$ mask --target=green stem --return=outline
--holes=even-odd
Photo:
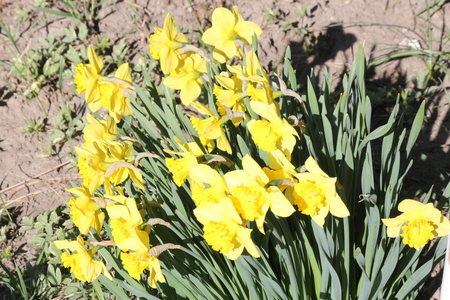
[[[8,209],[7,209],[2,196],[1,195],[0,193],[0,198],[2,202],[3,207],[6,212],[11,223],[13,223],[13,221],[11,215],[9,213]]]
[[[199,29],[203,36],[204,31],[198,18],[196,14],[195,15],[195,11],[192,0],[188,0],[188,2],[191,8],[195,19]]]
[[[46,110],[43,104],[38,95],[35,91],[32,91],[34,95],[37,99],[40,105],[42,110],[44,113],[45,118],[48,118],[48,115]]]

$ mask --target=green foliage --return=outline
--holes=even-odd
[[[1,259],[10,259],[16,267],[11,271],[0,261],[0,266],[3,271],[0,275],[0,291],[4,297],[8,296],[13,298],[20,297],[24,299],[47,299],[53,296],[63,294],[67,295],[75,293],[79,290],[79,283],[62,267],[59,257],[61,253],[52,242],[56,240],[72,238],[75,233],[73,230],[69,230],[73,225],[67,210],[59,207],[39,215],[35,218],[29,217],[24,217],[18,228],[19,232],[35,231],[35,235],[27,241],[30,247],[36,252],[36,256],[21,269],[16,262],[15,253],[11,253],[11,247],[9,247],[2,253]]]
[[[337,176],[341,188],[339,194],[350,210],[350,218],[328,218],[323,229],[318,226],[308,217],[298,213],[285,220],[268,214],[266,236],[255,232],[252,236],[262,256],[257,259],[245,254],[233,262],[211,250],[200,237],[201,229],[192,214],[193,204],[188,188],[175,186],[162,158],[141,160],[145,178],[152,192],[144,191],[144,199],[153,199],[165,205],[160,209],[152,208],[146,213],[171,221],[169,229],[158,228],[152,238],[161,243],[173,243],[182,245],[182,251],[162,255],[163,270],[167,283],[158,284],[158,290],[165,299],[213,299],[217,298],[240,299],[297,299],[320,298],[345,299],[413,299],[433,268],[443,257],[446,241],[445,237],[428,249],[414,250],[402,244],[399,239],[388,238],[380,219],[395,216],[404,177],[412,165],[411,150],[419,134],[424,115],[424,102],[420,107],[407,136],[403,123],[404,119],[398,103],[394,108],[387,123],[375,129],[371,127],[371,103],[367,95],[365,83],[365,57],[361,46],[349,75],[344,76],[342,92],[337,99],[331,91],[331,78],[326,74],[320,88],[316,88],[316,78],[312,75],[308,81],[306,94],[302,96],[304,105],[299,105],[295,99],[285,96],[280,99],[281,110],[305,121],[306,125],[296,156],[291,157],[294,165],[300,165],[310,153],[330,176]],[[144,89],[136,86],[137,99],[133,103],[138,127],[131,120],[126,122],[123,130],[139,141],[141,151],[164,155],[163,150],[174,146],[173,136],[184,137],[180,129],[190,137],[196,134],[169,91],[162,86],[158,87],[151,81],[149,72],[144,72]],[[239,158],[246,153],[258,158],[255,145],[245,136],[246,144],[232,142],[233,153]],[[285,68],[280,77],[294,91],[297,87],[294,71],[288,62],[289,56],[288,49]],[[230,126],[226,129],[230,138],[245,134]],[[374,140],[382,140],[381,153],[372,149]],[[123,288],[131,293],[133,289]]]
[[[44,131],[45,127],[45,119],[43,118],[38,118],[37,120],[33,118],[28,119],[30,120],[24,119],[25,124],[26,122],[27,127],[23,128],[22,127],[22,132],[25,133],[29,133],[36,134]]]
[[[57,10],[44,7],[46,6],[38,5],[34,6],[36,9],[55,16],[68,18],[78,25],[83,24],[87,24],[90,29],[93,29],[95,24],[100,18],[99,12],[102,6],[107,0],[99,1],[96,0],[92,1],[82,1],[62,0],[61,3],[66,7],[62,10]]]

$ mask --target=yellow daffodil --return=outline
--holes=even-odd
[[[142,272],[147,269],[150,273],[149,278],[149,283],[152,288],[156,288],[156,282],[165,282],[165,278],[162,273],[160,264],[158,258],[155,256],[149,255],[148,252],[149,252],[147,248],[138,248],[137,251],[130,253],[121,252],[120,256],[124,267],[127,270],[131,277],[135,278],[136,280],[140,280]]]
[[[89,46],[88,51],[89,64],[79,64],[76,68],[76,72],[74,76],[76,87],[77,85],[77,92],[80,94],[85,92],[85,99],[91,111],[96,111],[102,106],[100,99],[101,98],[99,81],[103,78],[100,74],[103,68],[103,63],[101,58],[94,51],[93,47]]]
[[[75,274],[76,278],[79,280],[90,282],[94,281],[101,273],[111,280],[113,279],[103,262],[93,260],[93,255],[96,251],[96,247],[90,250],[86,250],[84,245],[84,241],[82,237],[78,236],[76,241],[71,241],[65,240],[55,241],[55,246],[59,249],[68,249],[74,254],[70,255],[65,252],[61,255],[61,259],[63,264],[65,268],[70,268],[70,272]]]
[[[225,135],[225,129],[221,126],[227,119],[222,119],[215,116],[211,116],[207,118],[202,120],[195,117],[191,117],[190,120],[194,128],[197,132],[199,134],[200,140],[204,146],[209,145],[211,141],[216,141],[217,146],[220,150],[225,151],[230,154],[233,152],[227,138]]]
[[[104,212],[101,211],[99,205],[92,199],[92,194],[90,193],[88,188],[83,186],[84,187],[74,188],[67,191],[78,196],[77,198],[72,198],[68,201],[71,208],[71,213],[72,219],[74,223],[79,229],[81,234],[87,234],[91,227],[99,234],[102,227],[105,216]]]
[[[202,84],[201,77],[206,71],[206,65],[204,60],[198,53],[192,53],[185,58],[184,58],[182,62],[179,67],[171,72],[169,76],[164,79],[163,83],[168,87],[176,90],[180,90],[180,98],[182,102],[185,106],[189,106],[200,96]]]
[[[107,162],[108,158],[108,154],[107,149],[105,144],[94,141],[88,145],[83,146],[79,147],[75,147],[75,150],[79,156],[77,165],[79,169],[79,173],[83,181],[83,185],[88,187],[91,194],[104,182],[103,174],[104,175],[109,165]]]
[[[244,67],[238,66],[227,66],[229,71],[235,76],[241,80],[245,80],[246,84],[246,93],[252,100],[262,102],[269,104],[273,103],[276,98],[283,94],[279,91],[273,91],[268,77],[266,71],[262,67],[256,54],[254,51],[249,51],[246,56],[245,65]]]
[[[177,152],[169,150],[164,149],[165,152],[179,155],[184,157],[176,159],[174,158],[166,158],[165,161],[167,166],[169,170],[173,175],[173,180],[177,186],[181,186],[185,180],[189,178],[190,167],[198,164],[197,157],[204,155],[203,151],[200,148],[196,143],[188,143],[183,145],[178,137],[175,137],[175,139],[182,152]]]
[[[122,143],[116,142],[100,142],[94,141],[91,144],[74,148],[79,156],[78,163],[79,172],[83,180],[83,185],[89,187],[89,191],[92,193],[101,185],[106,182],[108,186],[105,186],[108,192],[111,189],[110,184],[118,185],[130,177],[139,189],[144,189],[143,179],[138,169],[131,164],[134,160],[134,154],[132,148],[132,144],[129,140]],[[119,165],[110,170],[111,164],[124,162],[125,164]],[[109,169],[110,174],[107,173]]]
[[[294,166],[290,162],[281,150],[275,150],[268,153],[268,167],[263,168],[264,172],[268,177],[270,181],[282,179],[287,181],[285,183],[281,182],[278,186],[282,192],[287,189],[292,192],[290,186],[297,182],[297,181],[293,175],[297,173]],[[292,193],[286,193],[287,196]]]
[[[105,80],[100,86],[100,93],[101,95],[100,100],[104,108],[108,110],[111,117],[113,117],[116,123],[120,122],[123,116],[130,116],[133,112],[129,97],[124,95],[124,91],[130,90],[132,78],[131,77],[131,72],[128,62],[120,66],[117,70],[115,74],[115,78],[121,80],[122,84],[112,80]]]
[[[418,250],[425,245],[436,236],[440,237],[448,235],[450,228],[450,221],[437,209],[430,203],[424,204],[417,200],[407,199],[400,202],[398,206],[398,210],[403,213],[394,218],[386,219],[382,219],[382,221],[387,227],[387,233],[388,237],[394,238],[399,236],[403,236],[403,243]]]
[[[290,161],[290,156],[296,143],[295,137],[299,137],[297,132],[292,125],[290,125],[286,119],[281,119],[280,116],[278,107],[276,103],[268,104],[263,102],[251,101],[251,108],[264,119],[262,120],[252,120],[248,123],[248,127],[254,141],[260,149],[269,152],[273,151],[277,149],[281,150]]]
[[[201,164],[196,164],[198,165],[191,166],[190,169],[192,200],[193,199],[198,207],[204,204],[219,203],[222,198],[227,196],[227,187],[225,182],[218,172],[209,166]]]
[[[128,141],[124,141],[123,143],[108,143],[108,149],[111,155],[108,162],[112,162],[121,161],[130,163],[130,164],[134,162],[134,155],[132,146],[132,142]],[[111,183],[118,185],[123,182],[129,177],[135,183],[137,187],[143,190],[145,188],[143,184],[143,180],[142,175],[139,170],[130,165],[130,167],[121,167],[114,171],[109,178]]]
[[[214,10],[212,17],[212,27],[205,31],[202,37],[202,39],[206,44],[214,46],[213,54],[213,58],[220,63],[224,63],[234,56],[238,56],[242,58],[242,47],[236,46],[235,41],[238,40],[242,41],[246,45],[250,45],[254,34],[259,38],[262,33],[261,27],[250,21],[244,21],[237,7],[233,5],[233,11],[220,7]]]
[[[205,115],[210,116],[202,120],[195,117],[191,117],[190,120],[194,128],[197,132],[202,145],[206,146],[210,150],[214,149],[214,141],[216,141],[217,146],[220,150],[225,151],[230,154],[232,153],[231,147],[227,138],[225,135],[225,129],[221,127],[225,122],[229,120],[227,116],[224,116],[220,118],[215,116],[212,111],[202,104],[198,102],[193,104],[194,109],[195,108]]]
[[[308,172],[300,173],[295,175],[299,182],[294,187],[293,195],[294,203],[303,214],[310,215],[317,224],[322,227],[329,212],[334,216],[342,218],[350,215],[346,206],[336,191],[336,178],[331,178],[323,171],[320,168],[316,161],[311,156],[305,161],[305,166]]]
[[[191,153],[187,153],[184,157],[176,159],[174,158],[166,158],[165,161],[167,166],[169,170],[173,175],[173,180],[177,186],[181,186],[184,182],[184,181],[190,177],[190,167],[198,164],[197,158],[193,155]]]
[[[117,202],[109,204],[106,208],[111,221],[111,226],[113,238],[117,246],[123,251],[135,251],[131,253],[121,252],[121,259],[124,267],[133,278],[140,280],[142,272],[146,269],[150,272],[149,280],[151,287],[156,288],[156,282],[165,282],[157,255],[151,255],[149,236],[149,230],[144,231],[140,229],[143,225],[142,216],[138,209],[134,198],[128,198],[122,195],[117,195],[113,196],[109,195],[108,198]]]
[[[224,89],[223,89],[216,85],[213,92],[217,99],[216,105],[217,105],[219,114],[223,116],[227,114],[226,110],[223,108],[225,107],[229,108],[231,111],[244,112],[246,111],[245,105],[243,101],[246,95],[242,90],[242,79],[240,79],[236,76],[228,77],[228,73],[224,72],[223,71],[220,75],[214,76],[219,83]],[[231,120],[236,127],[242,122],[242,117],[238,117]]]
[[[200,223],[203,224],[204,237],[206,241],[214,250],[224,254],[227,257],[232,260],[237,259],[242,253],[245,247],[249,254],[255,257],[259,257],[260,255],[253,242],[251,239],[251,229],[245,227],[238,213],[234,207],[231,199],[224,197],[219,203],[207,204],[202,205],[194,209],[194,214]]]
[[[268,177],[263,170],[253,158],[246,154],[242,160],[243,170],[237,170],[226,173],[224,178],[231,194],[231,198],[236,209],[241,216],[246,220],[255,221],[259,230],[264,233],[263,226],[266,214],[269,209],[276,215],[282,217],[289,217],[295,210],[287,198],[283,194],[277,186],[267,186],[270,181]]]
[[[106,209],[111,220],[111,228],[114,241],[119,248],[124,251],[132,250],[135,251],[141,247],[145,247],[149,248],[149,236],[147,232],[140,229],[140,228],[143,223],[142,217],[138,209],[134,198],[127,198],[122,196],[123,200],[123,203],[117,203],[109,204]],[[115,201],[117,197],[111,196],[106,197]]]
[[[90,114],[87,114],[88,125],[86,125],[83,131],[84,133],[85,145],[90,145],[93,141],[100,142],[106,142],[117,141],[119,133],[118,132],[116,123],[112,117],[107,117],[106,120],[100,120],[94,117]]]
[[[150,52],[153,58],[160,61],[162,70],[164,74],[169,74],[177,68],[179,67],[181,60],[178,54],[179,49],[189,42],[183,33],[178,32],[171,15],[168,13],[166,16],[163,28],[155,28],[154,33],[150,37],[149,42]]]
[[[268,176],[270,180],[281,179],[286,179],[292,181],[294,180],[294,174],[296,174],[295,167],[288,159],[281,150],[277,149],[268,153],[268,164],[269,168],[265,167],[264,171]]]

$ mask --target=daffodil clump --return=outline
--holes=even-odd
[[[398,131],[385,129],[370,132],[370,103],[361,84],[365,63],[362,51],[358,52],[355,69],[349,79],[344,80],[345,92],[332,104],[329,82],[324,82],[321,95],[317,97],[314,85],[309,80],[306,95],[299,95],[295,74],[287,58],[283,74],[272,74],[263,68],[258,56],[257,41],[263,32],[257,24],[244,20],[237,7],[216,9],[212,15],[212,25],[200,36],[207,49],[198,48],[177,27],[171,15],[167,14],[162,28],[156,28],[150,37],[148,58],[158,61],[164,77],[158,89],[144,69],[144,89],[133,82],[129,65],[121,65],[112,77],[103,75],[103,62],[91,46],[88,51],[90,63],[77,66],[75,80],[77,93],[84,93],[91,112],[106,111],[106,118],[88,113],[83,145],[76,148],[82,186],[68,190],[75,196],[69,200],[73,222],[81,232],[76,241],[56,241],[56,247],[70,251],[62,253],[61,260],[78,279],[90,282],[99,277],[114,280],[122,287],[131,284],[130,292],[142,289],[136,282],[144,278],[151,288],[157,288],[163,298],[216,299],[288,299],[331,298],[341,299],[341,295],[390,298],[386,289],[398,258],[384,253],[387,248],[400,252],[399,240],[386,239],[401,236],[404,244],[419,252],[431,239],[448,235],[450,222],[437,208],[414,200],[404,200],[397,206],[402,215],[390,219],[391,211],[397,203],[402,176],[389,166],[389,160],[383,156],[379,187],[376,186],[370,140]],[[399,271],[394,283],[408,282],[409,272]],[[399,141],[397,146],[382,149],[400,149],[404,135],[387,141]],[[166,249],[181,249],[165,255],[166,261],[157,259]],[[109,268],[104,255],[115,261],[115,268]],[[418,116],[411,138],[415,138],[420,121]],[[415,140],[410,140],[406,151],[408,155]],[[164,225],[153,231],[153,225]]]
[[[232,11],[220,7],[212,14],[212,27],[204,32],[202,40],[213,47],[213,60],[209,59],[203,52],[191,45],[182,46],[178,39],[187,45],[187,40],[178,32],[169,13],[165,19],[164,30],[156,29],[150,40],[151,55],[160,60],[162,69],[169,65],[176,66],[163,81],[164,85],[173,89],[179,89],[181,103],[191,107],[199,113],[189,118],[201,145],[192,142],[184,144],[180,143],[181,137],[175,137],[179,149],[165,151],[176,156],[166,158],[166,164],[177,186],[189,182],[192,198],[196,204],[194,214],[202,225],[206,242],[215,250],[235,261],[245,250],[255,258],[260,255],[251,238],[252,229],[248,222],[255,222],[257,229],[264,234],[265,217],[269,211],[279,217],[288,217],[298,210],[312,217],[319,226],[323,226],[325,218],[329,212],[337,217],[348,217],[349,212],[336,190],[336,178],[329,178],[320,168],[311,156],[308,160],[308,172],[300,173],[294,169],[301,167],[290,164],[291,155],[300,137],[300,129],[280,114],[280,105],[276,99],[284,93],[274,88],[266,72],[262,67],[255,52],[244,47],[251,44],[253,36],[259,37],[263,32],[254,22],[244,21],[236,6]],[[257,147],[276,159],[284,161],[287,165],[261,165],[248,153],[239,162],[232,149],[227,132],[229,124],[248,132]],[[207,77],[206,66],[207,61],[212,68],[224,68],[224,71],[210,79],[214,85],[213,95],[217,96],[214,107],[208,107],[200,101],[201,87]],[[221,155],[226,153],[237,166],[243,167],[232,170],[208,163],[207,156],[212,154]],[[235,63],[244,57],[245,63]],[[297,187],[283,190],[283,186]],[[162,47],[164,40],[166,47]]]
[[[76,67],[75,82],[78,93],[85,93],[85,99],[93,113],[102,107],[110,114],[104,119],[97,118],[90,114],[86,115],[88,123],[84,130],[84,145],[77,147],[79,173],[82,179],[82,186],[67,190],[76,196],[69,200],[72,220],[82,235],[77,236],[77,241],[55,241],[57,249],[68,249],[71,255],[64,251],[61,256],[62,263],[80,280],[92,282],[101,274],[112,280],[114,279],[102,261],[93,259],[94,255],[103,247],[116,247],[121,250],[120,255],[124,267],[133,278],[139,280],[144,270],[148,270],[150,287],[156,288],[156,282],[164,282],[166,278],[162,274],[158,256],[163,250],[178,248],[176,245],[168,244],[151,247],[149,237],[152,225],[158,224],[169,225],[159,219],[153,219],[141,214],[139,210],[143,205],[142,201],[137,202],[135,198],[126,196],[121,184],[130,179],[139,190],[146,190],[132,141],[122,140],[117,127],[123,116],[132,115],[129,96],[133,89],[131,85],[131,72],[128,64],[120,65],[113,78],[101,75],[103,63],[92,47],[88,47],[89,64],[81,64]],[[110,240],[103,238],[105,220],[109,220],[112,235]],[[102,236],[101,240],[87,241],[83,236],[93,232]]]

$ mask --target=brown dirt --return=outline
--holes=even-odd
[[[348,70],[360,43],[365,43],[365,50],[369,60],[387,52],[380,50],[408,43],[407,36],[422,41],[421,46],[425,47],[427,24],[415,14],[426,5],[423,0],[395,1],[391,0],[379,1],[356,0],[336,1],[323,0],[298,2],[293,0],[231,1],[196,1],[193,11],[187,1],[127,0],[122,1],[107,1],[101,11],[97,29],[99,34],[108,36],[113,44],[122,38],[125,31],[132,28],[137,29],[131,34],[125,35],[126,41],[136,49],[148,49],[147,40],[154,27],[162,27],[166,12],[171,12],[175,20],[182,28],[197,30],[194,16],[198,17],[204,29],[210,26],[209,21],[213,8],[224,5],[229,8],[236,4],[245,19],[259,24],[264,32],[260,40],[260,55],[263,64],[270,69],[280,69],[287,46],[291,47],[293,64],[302,79],[309,73],[312,66],[318,76],[323,75],[325,66],[338,84],[341,75]],[[38,158],[37,154],[42,154],[41,144],[47,146],[50,142],[45,131],[36,135],[21,133],[25,126],[24,119],[44,117],[37,99],[28,99],[20,94],[24,81],[9,75],[9,70],[0,66],[0,153],[0,185],[1,195],[10,212],[18,222],[25,216],[35,215],[55,206],[64,204],[70,196],[65,190],[71,180],[79,183],[75,168],[67,169],[64,163],[71,160],[64,155],[70,153],[70,147],[66,144],[54,151],[50,158]],[[0,21],[18,31],[18,45],[22,52],[28,47],[33,47],[37,38],[46,37],[52,29],[58,37],[61,29],[73,23],[65,18],[52,18],[50,22],[38,23],[48,16],[33,9],[29,0],[0,0]],[[431,162],[448,169],[449,165],[442,165],[442,158],[449,156],[450,140],[448,131],[450,124],[448,99],[441,93],[427,100],[427,119],[417,149],[427,154]],[[373,71],[368,78],[373,87],[388,88],[400,85],[411,87],[410,77],[425,67],[424,63],[415,57],[387,64]],[[303,20],[308,22],[307,30],[317,36],[321,33],[324,38],[319,49],[307,55],[302,47],[310,41],[302,36],[296,28],[303,21],[294,12],[295,7],[300,11],[302,4],[308,2],[307,16]],[[49,113],[49,127],[61,104],[61,95],[48,85],[39,94],[45,108]],[[435,167],[428,162],[421,164],[411,179],[427,186],[438,178]],[[19,237],[0,246],[0,251],[9,244],[26,261],[30,257],[26,243],[26,236]],[[0,31],[0,59],[6,63],[12,58],[11,47],[4,33]],[[15,7],[31,11],[33,18],[18,24],[15,19]],[[276,13],[277,17],[271,22],[264,21],[267,7]],[[442,28],[442,11],[433,16],[432,21],[438,28]],[[52,9],[62,9],[63,5],[57,1],[47,1]],[[64,90],[68,93],[74,93],[73,84],[66,80]],[[284,19],[294,23],[286,33],[282,29]],[[140,54],[136,51],[131,59],[135,62],[139,60]],[[439,39],[440,31],[435,29],[435,40]],[[83,99],[76,96],[74,106]],[[443,86],[448,86],[448,78],[445,78]],[[82,143],[79,139],[74,141],[75,146]],[[327,26],[341,23],[333,27]]]

